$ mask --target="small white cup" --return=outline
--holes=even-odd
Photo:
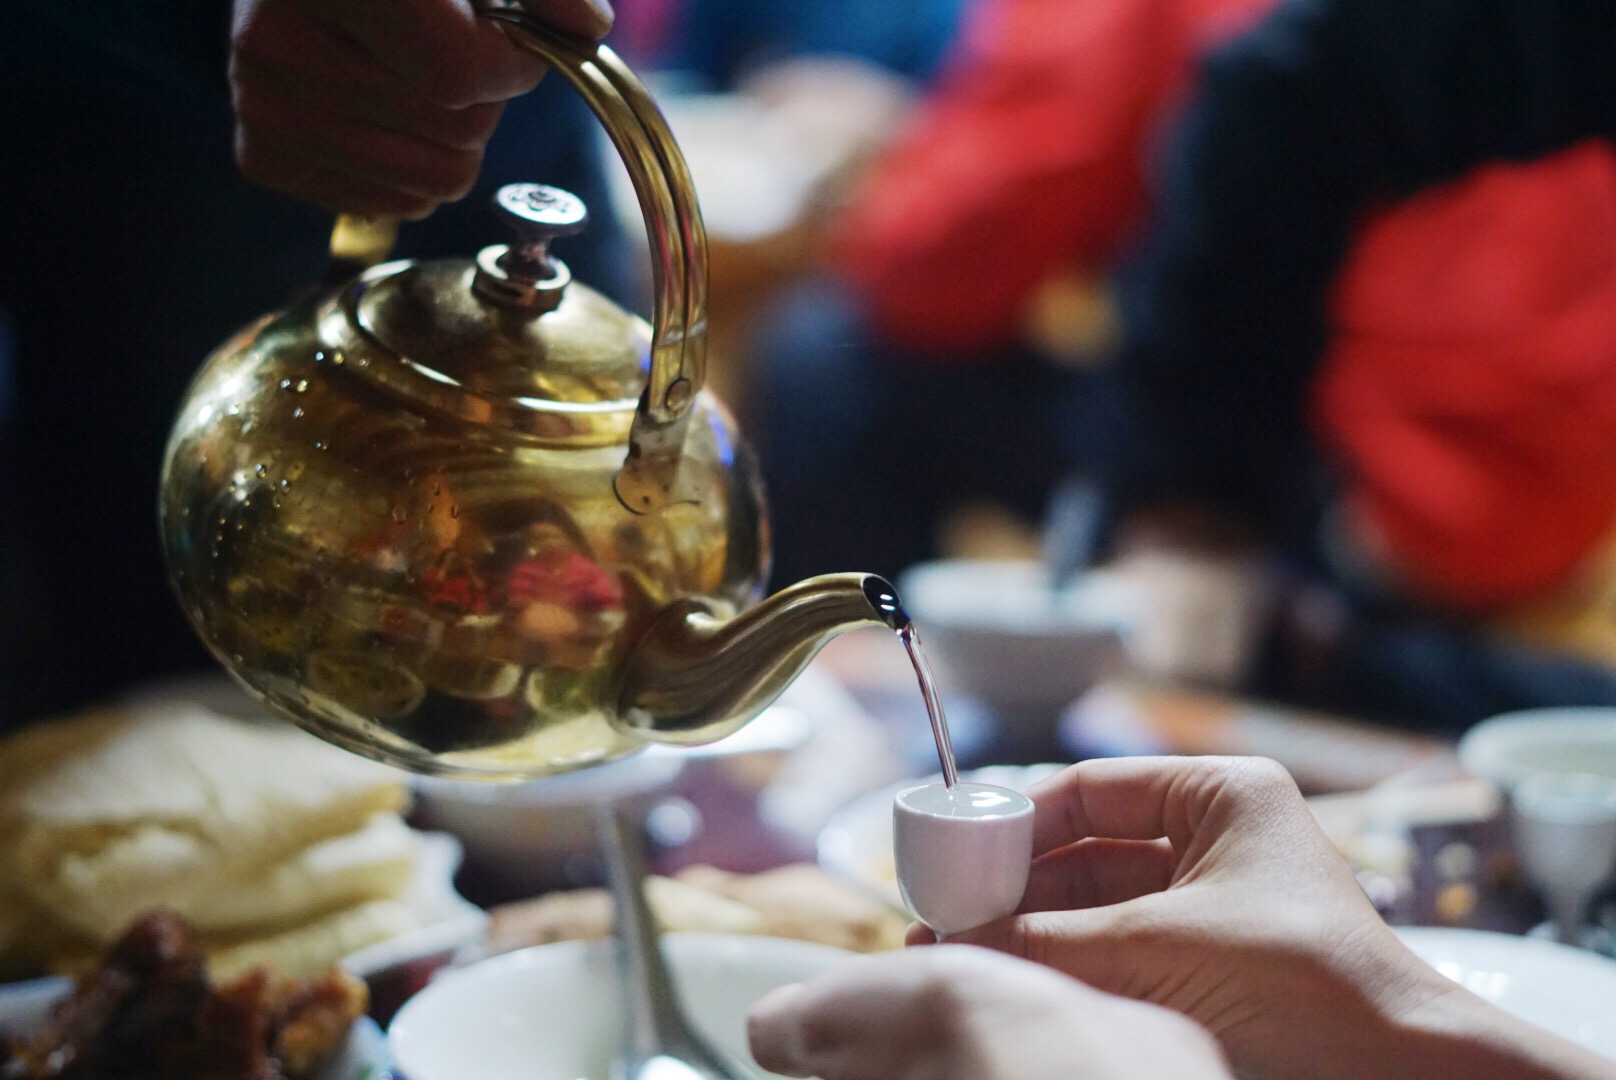
[[[894,801],[894,844],[898,882],[904,902],[915,916],[943,938],[1015,912],[1025,890],[1032,857],[1034,810],[1031,800],[1015,790],[978,783],[959,782],[952,789],[939,782],[910,787],[897,794]]]
[[[1536,773],[1523,778],[1511,791],[1513,833],[1518,859],[1527,878],[1542,892],[1560,940],[1569,944],[1581,944],[1584,908],[1592,894],[1616,870],[1616,779],[1578,773]]]

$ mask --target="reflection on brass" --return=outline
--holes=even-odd
[[[651,741],[696,742],[727,735],[764,708],[834,632],[881,622],[864,598],[865,574],[811,579],[757,605],[768,556],[757,463],[723,407],[700,389],[705,312],[705,240],[682,159],[645,92],[610,53],[549,35],[528,17],[506,9],[497,13],[519,44],[541,54],[581,88],[630,163],[658,260],[655,319],[648,325],[579,282],[544,280],[557,302],[526,306],[478,282],[476,259],[386,263],[249,326],[208,358],[183,402],[170,439],[160,491],[161,531],[181,606],[218,659],[260,698],[313,732],[358,752],[418,771],[496,779],[542,775],[612,759]],[[627,459],[646,502],[627,508],[615,480]]]

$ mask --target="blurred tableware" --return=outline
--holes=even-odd
[[[1408,927],[1396,931],[1407,946],[1440,973],[1518,1017],[1577,1042],[1605,1056],[1616,1059],[1616,1014],[1610,1006],[1616,999],[1616,962],[1551,942],[1507,934],[1450,928]]]
[[[533,1080],[537,1078],[604,1077],[623,1035],[612,957],[613,941],[563,941],[506,954],[442,975],[402,1009],[389,1028],[390,1047],[400,1070],[412,1080]],[[822,945],[745,935],[671,934],[663,940],[674,983],[696,1029],[725,1050],[748,1061],[744,1016],[753,1002],[773,988],[799,981],[855,958],[856,954]]]
[[[1491,780],[1507,792],[1529,774],[1547,772],[1588,773],[1616,780],[1616,707],[1569,707],[1525,710],[1498,715],[1474,726],[1461,738],[1458,749],[1460,762],[1471,774]]]
[[[894,848],[894,801],[901,791],[923,783],[941,783],[940,774],[928,778],[907,780],[861,795],[833,814],[819,834],[816,845],[818,862],[823,868],[866,889],[896,909],[906,909],[898,884]],[[1058,763],[1045,763],[1026,766],[997,765],[962,771],[961,783],[983,784],[1020,791],[1066,767]]]
[[[1103,492],[1097,483],[1082,477],[1073,477],[1057,486],[1049,497],[1041,530],[1040,555],[1054,589],[1059,590],[1068,585],[1076,575],[1092,564],[1100,544],[1106,517],[1106,506]]]
[[[487,912],[460,895],[453,882],[463,860],[461,843],[455,837],[439,832],[422,833],[422,849],[411,881],[400,898],[418,918],[419,928],[349,953],[341,962],[343,968],[366,981],[370,991],[370,1014],[384,1021],[456,956],[482,939],[491,921]]]
[[[1259,640],[1269,615],[1271,585],[1263,561],[1240,554],[1220,554],[1167,547],[1148,547],[1120,557],[1108,569],[1133,588],[1140,611],[1127,643],[1130,661],[1152,678],[1218,688],[1235,688],[1245,680],[1255,659]]]
[[[1587,922],[1587,908],[1594,894],[1616,868],[1616,779],[1583,773],[1544,772],[1525,776],[1515,785],[1511,794],[1511,823],[1516,853],[1524,875],[1545,900],[1557,940],[1564,944],[1581,946]]]
[[[362,1016],[351,1028],[347,1038],[335,1054],[321,1065],[309,1080],[386,1080],[392,1067],[384,1034],[373,1020]],[[53,1006],[70,992],[73,983],[67,978],[49,978],[0,986],[0,1039],[27,1037],[40,1029],[45,1023]]]
[[[607,1075],[613,1080],[755,1080],[756,1073],[702,1035],[689,1023],[668,971],[661,944],[661,934],[645,893],[647,871],[637,818],[621,808],[603,808],[595,815],[614,911],[614,960],[626,1031]]]
[[[903,573],[897,587],[926,647],[945,695],[973,697],[993,713],[997,727],[990,741],[998,760],[1038,761],[1054,750],[1056,723],[1063,708],[1086,691],[1097,678],[1122,664],[1124,643],[1138,610],[1135,591],[1104,570],[1078,574],[1062,589],[1052,587],[1048,570],[1041,562],[958,559],[920,564]]]
[[[772,706],[744,729],[711,745],[687,748],[654,746],[588,770],[503,786],[423,776],[415,781],[416,821],[459,837],[467,851],[465,886],[479,900],[489,905],[552,890],[602,882],[593,816],[599,805],[623,805],[660,823],[654,839],[666,848],[692,842],[706,831],[703,812],[683,796],[688,782],[720,774],[727,781],[764,786],[780,768],[782,761],[811,739],[816,724],[802,709],[784,703]],[[711,772],[691,772],[693,765]]]
[[[400,898],[418,917],[421,928],[357,950],[343,959],[342,967],[368,981],[395,967],[419,963],[435,957],[446,958],[460,948],[480,938],[489,923],[488,913],[457,893],[453,880],[463,858],[460,841],[443,833],[431,832],[421,834],[422,848],[412,879]]]
[[[626,804],[644,815],[660,800],[669,797],[685,765],[685,757],[676,749],[653,747],[624,758],[583,771],[514,784],[496,785],[454,779],[420,778],[415,783],[417,820],[426,826],[452,833],[465,845],[467,886],[480,901],[493,902],[532,894],[549,889],[595,883],[599,877],[593,814],[599,805]]]
[[[898,887],[907,908],[942,938],[1011,914],[1019,904],[1026,887],[1032,857],[1034,806],[1026,796],[1011,789],[972,782],[961,782],[951,786],[935,783],[912,786],[898,793],[893,800],[893,838]]]
[[[1161,685],[1127,678],[1103,680],[1069,708],[1060,725],[1062,753],[1073,758],[1166,754],[1266,756],[1283,764],[1306,794],[1360,791],[1418,769],[1442,772],[1447,766],[1448,747],[1436,739],[1351,718],[1174,685]]]

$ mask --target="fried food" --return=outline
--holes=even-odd
[[[186,920],[171,912],[157,912],[138,921],[116,941],[96,967],[78,979],[72,994],[57,1007],[44,1030],[9,1047],[10,1059],[0,1066],[2,1080],[294,1080],[306,1076],[339,1046],[368,1003],[364,983],[336,969],[312,980],[285,979],[260,966],[225,984],[215,984],[209,976],[206,958]]]

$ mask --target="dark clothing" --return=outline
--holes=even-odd
[[[1316,459],[1306,427],[1305,394],[1326,341],[1325,302],[1360,217],[1379,203],[1396,200],[1492,160],[1537,158],[1591,136],[1616,136],[1616,4],[1601,0],[1291,0],[1255,29],[1214,53],[1165,158],[1155,227],[1121,283],[1127,335],[1121,374],[1146,436],[1117,467],[1137,491],[1206,495],[1224,508],[1294,537],[1296,508],[1316,506]]]
[[[933,358],[889,346],[873,333],[860,300],[832,281],[812,279],[784,293],[764,314],[754,356],[758,360],[756,398],[751,404],[770,500],[774,555],[772,585],[779,588],[813,574],[856,569],[894,577],[915,563],[938,556],[937,535],[951,512],[974,501],[993,502],[1030,521],[1041,516],[1048,494],[1073,468],[1096,452],[1096,418],[1084,415],[1086,374],[1052,366],[1030,353],[1007,351],[990,364],[938,365]]]
[[[1331,288],[1367,214],[1492,162],[1535,160],[1592,137],[1616,138],[1616,4],[1599,0],[1290,0],[1258,27],[1213,54],[1164,158],[1155,227],[1125,270],[1120,288],[1127,334],[1118,376],[1134,436],[1120,443],[1108,464],[1122,503],[1176,496],[1210,504],[1250,522],[1289,551],[1314,575],[1331,575],[1319,558],[1317,519],[1336,484],[1309,423],[1309,392],[1332,331],[1328,319]],[[1506,708],[1565,703],[1616,703],[1616,676],[1611,669],[1530,652],[1351,590],[1357,626],[1329,679],[1313,688],[1337,706],[1458,727]]]
[[[677,4],[660,54],[649,58],[658,68],[696,76],[718,89],[729,88],[753,69],[774,62],[809,55],[843,55],[865,59],[898,74],[921,80],[930,75],[945,51],[968,0],[885,0],[879,4],[861,0],[821,0],[811,3],[779,3],[766,0],[685,0]]]
[[[133,683],[210,664],[169,593],[158,545],[155,508],[159,465],[173,411],[196,365],[233,331],[321,277],[330,215],[247,183],[233,166],[231,112],[225,76],[229,5],[185,0],[77,4],[8,0],[0,9],[0,307],[12,324],[11,415],[0,420],[0,496],[7,508],[0,529],[0,727],[103,697]],[[573,190],[596,208],[590,233],[555,247],[580,279],[621,297],[625,274],[594,145],[595,120],[563,79],[553,76],[508,109],[474,195],[403,231],[400,254],[470,253],[502,236],[485,207],[494,185],[536,179]]]

